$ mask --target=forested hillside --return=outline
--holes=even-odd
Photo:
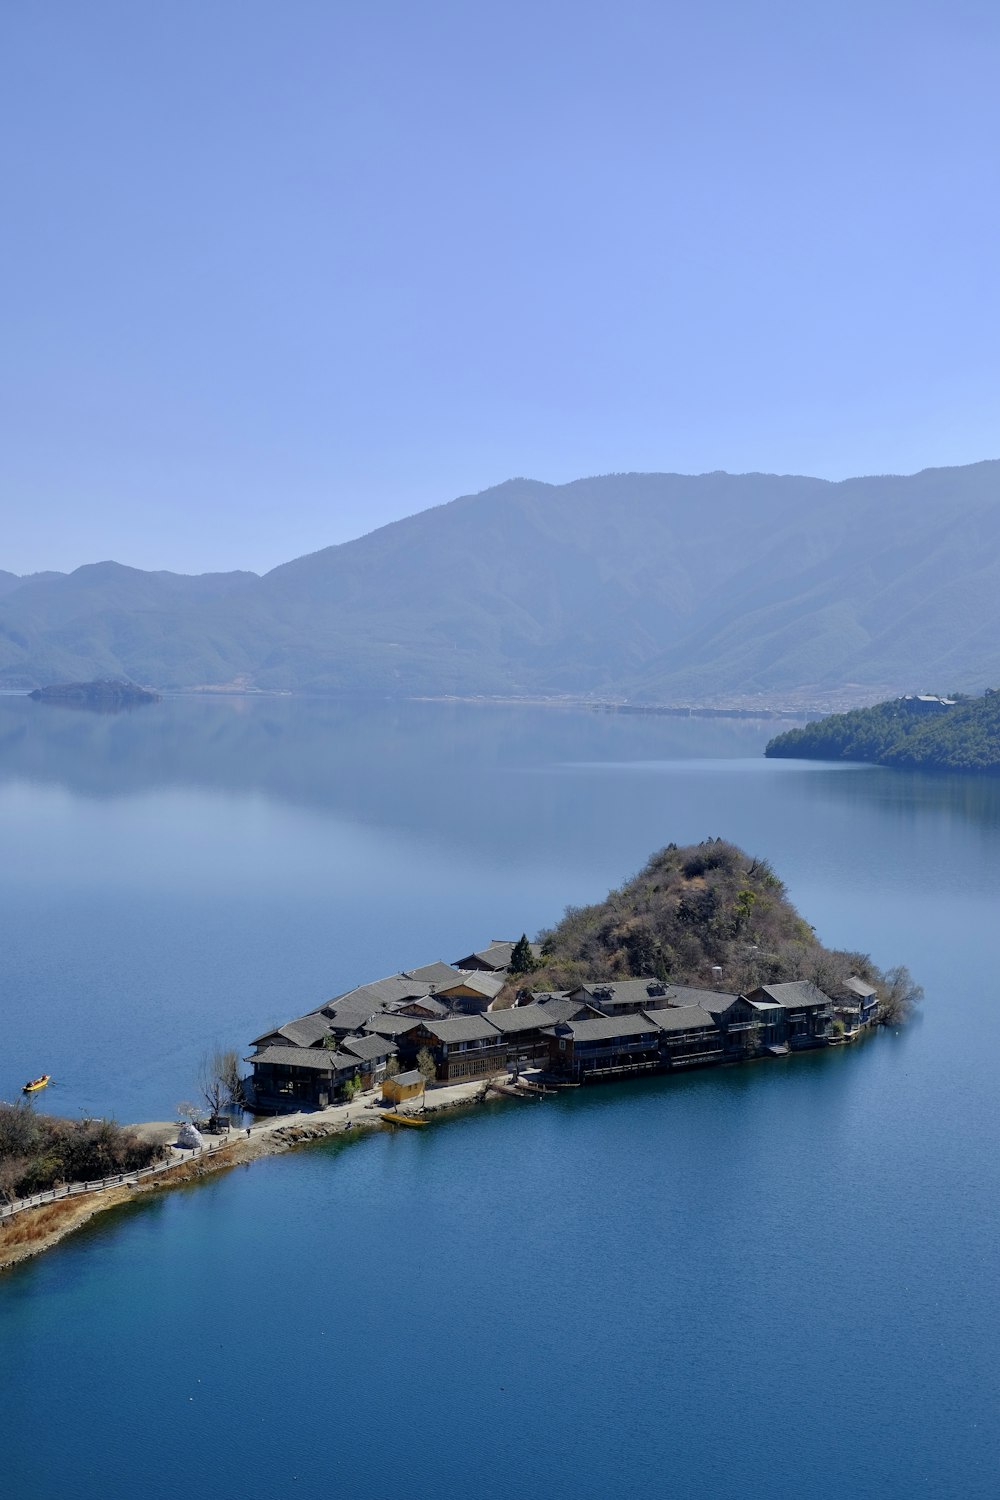
[[[663,704],[832,695],[864,701],[934,679],[971,691],[1000,679],[1000,462],[835,483],[797,476],[620,474],[556,485],[516,479],[283,565],[264,575],[147,573],[111,562],[26,578],[0,573],[0,686],[31,688],[57,682],[121,676],[166,689],[228,684],[316,693],[573,695]]]
[[[769,742],[764,753],[769,757],[868,762],[896,767],[1000,774],[1000,691],[989,690],[980,698],[962,698],[938,712],[928,713],[913,709],[912,700],[899,699],[843,714],[833,715],[780,734]]]
[[[827,949],[788,899],[784,885],[767,860],[753,857],[721,838],[710,839],[686,848],[671,844],[653,856],[643,870],[598,904],[568,910],[559,925],[540,934],[543,962],[534,973],[515,982],[519,988],[562,990],[586,981],[652,976],[679,985],[708,988],[716,981],[722,990],[746,993],[760,984],[806,979],[832,995],[852,973],[877,986],[887,1019],[901,1019],[922,995],[904,966],[882,973],[866,954]],[[712,970],[721,967],[721,980]]]

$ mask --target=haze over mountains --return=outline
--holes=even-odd
[[[96,562],[68,574],[0,575],[0,686],[19,689],[113,674],[165,689],[227,684],[318,693],[587,695],[654,703],[845,697],[865,698],[923,688],[974,690],[1000,681],[1000,460],[909,475],[828,481],[798,476],[619,474],[555,485],[519,478],[282,565],[261,577],[244,572],[187,576]]]

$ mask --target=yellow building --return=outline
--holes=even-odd
[[[425,1077],[419,1070],[413,1070],[386,1078],[382,1082],[382,1101],[395,1105],[412,1101],[422,1101],[425,1089]]]

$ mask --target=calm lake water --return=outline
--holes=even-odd
[[[373,1495],[603,1497],[638,1493],[704,1497],[995,1496],[1000,1488],[1000,1307],[997,917],[1000,888],[1000,785],[760,759],[768,726],[491,707],[174,700],[129,716],[94,717],[0,697],[0,1000],[4,1022],[0,1098],[43,1069],[55,1077],[46,1103],[66,1114],[113,1111],[119,1119],[170,1118],[212,1043],[236,1044],[360,981],[549,924],[567,904],[601,898],[663,844],[722,834],[771,859],[824,941],[908,964],[928,992],[922,1018],[900,1035],[879,1034],[859,1049],[577,1093],[538,1105],[503,1103],[416,1132],[308,1148],[103,1217],[52,1253],[0,1278],[0,1403],[8,1493],[87,1500]]]

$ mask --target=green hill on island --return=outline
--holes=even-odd
[[[867,954],[826,948],[788,898],[785,887],[767,860],[754,857],[719,837],[691,846],[669,845],[654,855],[640,872],[598,904],[568,908],[560,924],[539,934],[543,961],[533,973],[512,979],[507,989],[511,1001],[517,989],[562,991],[583,983],[652,976],[674,986],[705,988],[708,983],[727,992],[747,994],[758,986],[806,979],[833,997],[853,975],[877,988],[885,1022],[902,1021],[923,994],[903,965],[882,972]]]
[[[775,736],[764,749],[767,757],[866,762],[892,767],[995,774],[1000,772],[1000,691],[988,689],[981,698],[939,698],[929,695],[901,698],[845,713],[832,715]]]

